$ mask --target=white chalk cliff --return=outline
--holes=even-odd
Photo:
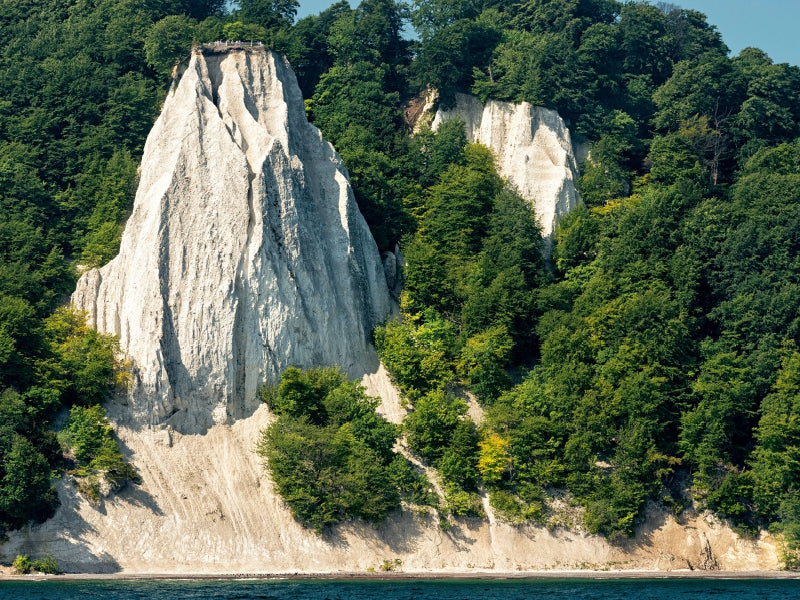
[[[456,105],[451,109],[437,111],[432,124],[434,131],[442,122],[455,118],[464,121],[468,141],[482,143],[495,153],[499,172],[533,208],[544,236],[548,241],[554,230],[558,219],[577,206],[579,199],[575,185],[578,174],[578,167],[568,128],[556,111],[522,102],[518,104],[489,100],[484,107],[476,97],[456,93]]]
[[[353,197],[346,170],[332,146],[307,122],[301,94],[286,60],[269,51],[195,52],[179,82],[174,85],[146,142],[134,208],[123,235],[119,255],[106,266],[84,273],[71,300],[89,313],[90,323],[101,331],[118,335],[122,351],[132,361],[134,378],[128,403],[134,421],[141,425],[170,425],[183,432],[200,431],[251,414],[258,404],[257,387],[265,381],[274,381],[287,366],[339,365],[351,376],[363,376],[367,365],[377,367],[369,341],[372,328],[388,314],[390,302],[381,256]]]

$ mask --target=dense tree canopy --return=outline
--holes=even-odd
[[[273,481],[295,517],[304,525],[320,532],[326,527],[346,519],[359,518],[372,522],[379,522],[400,506],[401,495],[417,502],[426,501],[427,491],[424,482],[412,472],[407,462],[392,450],[397,436],[396,428],[374,412],[379,400],[365,396],[363,388],[331,368],[303,371],[290,366],[283,374],[277,388],[262,388],[261,396],[278,416],[277,420],[264,431],[257,451],[266,460]]]

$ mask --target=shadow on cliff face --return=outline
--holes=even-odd
[[[384,522],[378,525],[374,525],[361,521],[353,522],[341,525],[324,534],[325,542],[338,549],[345,550],[349,549],[348,537],[354,537],[360,540],[385,544],[395,554],[410,554],[416,551],[425,531],[430,529],[433,519],[431,515],[419,514],[409,510],[398,510],[390,515]]]
[[[111,555],[104,551],[92,551],[90,537],[97,533],[96,529],[81,516],[77,508],[82,500],[72,479],[64,475],[55,485],[61,504],[55,516],[45,523],[28,526],[19,531],[11,533],[8,541],[0,547],[0,556],[4,563],[10,563],[16,555],[23,554],[38,558],[50,555],[54,557],[63,573],[111,574],[121,572],[121,567]]]
[[[451,540],[458,551],[469,551],[478,538],[477,531],[487,523],[483,519],[464,518],[460,518],[451,527],[446,534]]]
[[[128,482],[125,486],[115,494],[109,498],[109,501],[116,502],[123,502],[130,505],[147,509],[151,514],[159,516],[163,516],[164,514],[154,497],[143,489],[139,484]],[[121,439],[117,438],[118,444],[123,456],[127,462],[134,464],[132,451]],[[101,502],[100,510],[105,514],[104,498]]]

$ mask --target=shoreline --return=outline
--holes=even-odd
[[[0,581],[170,581],[193,581],[258,580],[267,581],[290,580],[368,581],[417,580],[425,581],[448,580],[543,580],[564,579],[587,580],[636,579],[723,579],[746,580],[750,579],[779,580],[800,580],[800,572],[790,571],[702,571],[685,569],[670,571],[644,570],[593,571],[589,570],[555,570],[504,572],[452,572],[420,571],[371,573],[367,572],[331,572],[245,573],[121,573],[104,574],[76,573],[52,575],[31,574],[27,575],[0,574]]]

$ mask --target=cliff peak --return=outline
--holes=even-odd
[[[257,406],[257,388],[289,366],[338,365],[351,376],[360,376],[378,365],[369,341],[372,328],[391,310],[388,291],[379,251],[355,202],[345,168],[333,148],[306,119],[301,93],[289,64],[275,52],[263,51],[194,52],[182,76],[173,86],[146,143],[133,211],[123,234],[119,255],[106,266],[84,273],[71,300],[88,313],[93,327],[119,336],[121,348],[133,364],[134,381],[129,391],[128,410],[136,426],[170,425],[181,432],[195,432],[251,414]]]

